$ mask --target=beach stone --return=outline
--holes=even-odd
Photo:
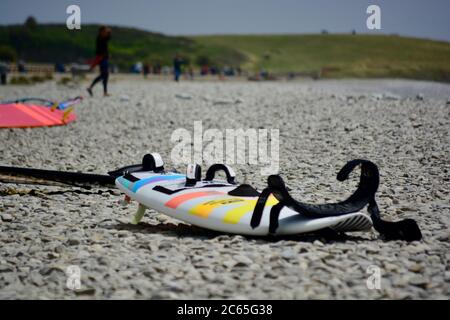
[[[60,255],[58,253],[54,252],[49,252],[47,255],[48,258],[51,259],[56,259],[60,257]]]
[[[175,144],[170,140],[174,131],[183,127],[186,137],[193,137],[194,121],[202,121],[203,130],[216,129],[225,134],[226,129],[279,129],[279,174],[283,177],[293,197],[303,202],[315,204],[340,202],[353,193],[359,182],[360,169],[356,168],[345,182],[337,182],[335,176],[347,161],[358,158],[369,159],[378,165],[381,177],[377,198],[382,218],[392,222],[408,218],[416,220],[423,234],[423,241],[383,241],[376,231],[352,233],[337,238],[325,233],[283,237],[252,237],[212,232],[182,222],[148,209],[140,225],[131,225],[130,221],[136,209],[135,205],[121,206],[122,192],[112,187],[73,188],[66,186],[0,184],[0,298],[11,299],[277,299],[441,299],[450,295],[450,253],[448,174],[449,142],[448,138],[450,85],[433,82],[402,80],[293,80],[288,82],[200,81],[146,81],[134,76],[111,74],[111,97],[105,98],[98,94],[76,106],[77,120],[69,125],[46,128],[0,130],[0,157],[3,165],[105,174],[111,170],[140,162],[144,153],[157,152],[163,156],[166,170],[185,171],[186,164],[172,163],[171,154]],[[23,96],[45,96],[56,99],[83,94],[90,77],[76,88],[55,85],[52,81],[30,86],[3,86],[1,95],[8,99]],[[249,183],[260,191],[267,186],[267,175],[261,172],[262,164],[232,163],[238,181]],[[379,267],[382,277],[381,290],[368,290],[366,283],[371,266]],[[67,289],[70,267],[78,267],[81,277],[81,290]],[[394,98],[385,98],[384,93],[394,94]]]
[[[408,268],[410,271],[418,273],[423,271],[424,269],[424,267],[420,264],[416,263],[414,264],[409,266]]]
[[[176,96],[174,97],[184,100],[191,100],[192,98],[193,97],[189,94],[185,93],[179,93],[174,95]]]
[[[284,259],[289,260],[296,258],[298,255],[292,250],[285,250],[280,254]]]
[[[386,100],[391,100],[396,101],[401,99],[402,98],[398,95],[388,92],[387,92],[383,94],[383,99]]]
[[[10,214],[5,213],[1,215],[1,220],[4,222],[9,222],[13,221],[14,217],[13,219],[13,216]]]
[[[245,256],[241,255],[237,255],[232,258],[239,264],[244,265],[248,265],[252,264],[252,260],[249,258]]]
[[[13,271],[13,268],[12,267],[8,265],[4,265],[0,264],[0,273]]]
[[[67,244],[71,246],[75,246],[80,244],[81,243],[80,239],[74,238],[70,238],[69,240],[68,238]]]
[[[450,230],[443,230],[445,231],[438,232],[436,235],[436,239],[440,241],[450,241]]]
[[[94,288],[86,288],[82,289],[74,290],[74,291],[77,296],[91,296],[95,294],[96,293],[96,289]]]

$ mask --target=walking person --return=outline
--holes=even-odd
[[[0,61],[0,85],[6,85],[7,83],[7,74],[9,70],[8,64],[6,62]]]
[[[99,28],[98,35],[96,41],[96,57],[93,64],[91,66],[91,70],[98,64],[100,68],[100,74],[93,81],[91,85],[87,89],[88,93],[93,97],[93,87],[100,81],[102,81],[103,85],[104,96],[109,96],[108,91],[109,65],[109,55],[108,44],[111,37],[111,28],[104,26]]]
[[[149,63],[147,61],[145,64],[144,62],[143,69],[143,74],[144,78],[148,78],[147,77],[150,72],[151,67]]]
[[[181,69],[181,68],[184,63],[183,59],[182,59],[178,53],[177,53],[173,61],[174,71],[174,79],[177,83],[178,82],[182,72]]]

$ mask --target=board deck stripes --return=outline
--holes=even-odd
[[[179,179],[184,178],[185,180],[185,175],[175,174],[173,175],[159,176],[142,179],[130,185],[131,191],[136,192],[141,188],[146,185],[158,182]]]
[[[201,191],[199,192],[192,192],[177,196],[165,203],[165,207],[166,206],[170,208],[175,209],[180,205],[185,202],[196,198],[209,196],[214,195],[218,195],[225,194],[217,191]]]

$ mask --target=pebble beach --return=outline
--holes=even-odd
[[[0,299],[448,299],[450,295],[450,84],[398,80],[312,80],[268,82],[226,81],[182,81],[178,83],[112,75],[110,97],[102,97],[100,86],[96,87],[94,97],[88,97],[85,88],[88,83],[62,85],[52,81],[34,85],[0,87],[0,100],[10,100],[26,96],[41,97],[59,100],[83,94],[84,101],[75,107],[76,121],[65,126],[21,129],[0,129],[0,165],[86,172],[104,174],[119,167],[140,162],[144,153],[159,152],[166,162],[166,167],[184,171],[186,166],[171,163],[171,136],[178,127],[193,131],[194,121],[202,120],[203,129],[235,129],[262,128],[279,130],[279,171],[297,200],[313,203],[336,202],[344,199],[356,189],[359,173],[353,173],[349,181],[338,182],[335,175],[347,161],[358,158],[371,160],[379,166],[381,178],[377,199],[383,218],[394,221],[407,218],[415,219],[422,230],[423,240],[411,242],[381,240],[377,232],[349,233],[346,237],[321,234],[279,238],[261,238],[217,233],[186,224],[149,209],[139,225],[129,224],[138,204],[123,206],[118,203],[123,197],[117,188],[89,188],[0,183]],[[262,175],[258,165],[233,164],[239,182],[245,181],[260,190],[265,187],[267,177]],[[81,287],[72,290],[68,284],[68,269],[75,265],[81,273]],[[372,267],[380,271],[381,280],[379,288],[370,288],[367,283]]]

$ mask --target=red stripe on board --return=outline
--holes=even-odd
[[[225,194],[220,192],[214,191],[204,191],[200,192],[193,192],[181,195],[173,198],[167,202],[166,201],[165,206],[175,209],[180,205],[185,202],[192,199],[200,197],[204,197],[206,196],[223,194]]]

